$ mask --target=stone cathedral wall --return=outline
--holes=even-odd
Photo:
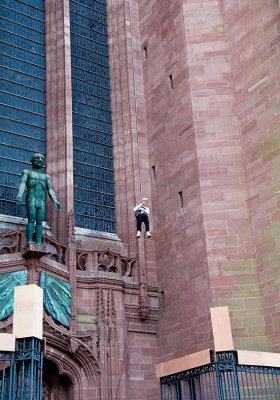
[[[280,8],[277,1],[244,1],[240,4],[232,1],[139,1],[139,9],[145,98],[154,226],[154,234],[160,294],[165,298],[160,314],[158,333],[158,354],[161,361],[193,352],[213,345],[209,321],[209,307],[214,306],[229,306],[235,346],[239,349],[276,351],[279,326],[278,243],[278,164],[279,108],[278,37]]]

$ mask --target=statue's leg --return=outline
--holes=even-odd
[[[43,227],[42,225],[45,213],[45,208],[43,207],[41,208],[37,208],[36,224],[35,231],[35,240],[36,244],[41,244],[42,242],[42,237]]]
[[[36,211],[35,207],[29,207],[27,210],[27,215],[28,221],[26,229],[27,241],[27,245],[31,243],[33,240],[34,227],[36,215]]]

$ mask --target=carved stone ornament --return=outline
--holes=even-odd
[[[138,309],[138,313],[141,320],[142,320],[146,319],[149,313],[149,305],[148,301],[147,296],[139,294]]]
[[[72,338],[69,339],[69,344],[68,349],[71,353],[75,354],[77,351],[79,347],[79,343]]]
[[[27,273],[27,283],[30,284],[38,284],[39,282],[39,260],[37,259],[30,259],[26,261]]]

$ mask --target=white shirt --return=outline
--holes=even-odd
[[[149,215],[150,212],[149,207],[141,202],[140,204],[139,204],[133,209],[134,211],[135,212],[139,210],[141,212],[139,213],[144,213],[148,215]]]

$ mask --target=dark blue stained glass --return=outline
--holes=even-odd
[[[95,179],[90,178],[92,177],[87,177],[76,175],[75,174],[74,186],[77,188],[84,189],[93,190],[97,192],[109,194],[114,194],[114,184],[109,182],[104,181]]]
[[[15,135],[11,133],[2,131],[0,131],[0,136],[1,144],[4,145],[20,148],[20,150],[25,150],[35,152],[45,152],[45,141],[20,135],[18,135],[15,143]],[[2,151],[1,147],[0,151]]]
[[[113,169],[113,160],[110,158],[102,156],[98,156],[89,152],[83,151],[79,149],[76,150],[74,146],[74,156],[75,160],[79,161],[89,165],[101,167],[109,169]]]
[[[83,5],[88,7],[95,11],[96,11],[102,14],[106,15],[106,0],[102,1],[94,0],[72,0],[71,2],[75,3],[79,5]]]
[[[106,15],[103,14],[99,12],[97,12],[93,9],[88,6],[84,6],[74,2],[76,1],[72,1],[70,4],[70,9],[74,14],[75,12],[81,15],[91,19],[91,20],[99,22],[105,25],[105,29],[107,29],[107,20]]]
[[[77,124],[81,127],[97,130],[109,134],[111,131],[111,123],[109,123],[92,118],[74,113],[72,117],[73,119],[73,125],[75,125],[75,129]]]
[[[0,214],[8,215],[17,216],[24,218],[26,217],[25,205],[18,205],[14,202],[7,199],[2,199],[2,197],[0,197]],[[13,196],[13,194],[9,194],[9,197]]]
[[[106,36],[94,30],[91,30],[86,27],[76,24],[78,23],[74,23],[70,26],[70,30],[71,34],[75,34],[77,35],[81,38],[85,38],[89,39],[94,42],[96,42],[97,48],[96,46],[95,52],[97,52],[103,54],[108,54],[107,41]]]
[[[1,186],[0,189],[0,199],[3,200],[10,200],[11,198],[15,198],[17,195],[17,189],[13,187],[5,186],[7,187]]]
[[[35,113],[31,114],[30,112],[20,110],[20,108],[14,108],[10,106],[5,106],[0,104],[0,117],[1,117],[14,120],[26,124],[27,122],[30,126],[31,130],[33,125],[38,127],[45,128],[46,120],[45,121],[45,116],[36,115]],[[1,84],[0,82],[0,86],[1,88]]]
[[[74,138],[73,140],[75,149],[90,152],[90,153],[106,157],[110,157],[111,158],[113,157],[112,150],[112,146],[106,146],[98,144],[99,143],[89,141],[85,142],[85,141],[75,137]]]
[[[31,52],[23,51],[20,48],[11,46],[10,44],[1,44],[0,49],[0,54],[3,55],[13,58],[17,60],[26,61],[24,62],[30,63],[30,65],[34,64],[38,66],[44,67],[45,65],[45,57],[38,55],[34,52]],[[0,36],[1,38],[1,34],[0,32]]]
[[[102,65],[108,68],[109,66],[109,61],[107,56],[102,55],[98,53],[94,53],[91,49],[85,49],[81,47],[75,46],[72,45],[71,53],[74,57],[75,56],[88,60],[86,61],[94,62],[94,63]]]
[[[11,177],[14,175],[18,176],[18,184],[20,183],[20,179],[21,173],[24,169],[29,169],[30,167],[30,157],[28,157],[28,154],[25,154],[26,161],[25,162],[19,161],[17,161],[11,158],[12,159],[4,159],[0,158],[0,167],[1,175],[1,183],[5,181],[5,179],[13,179]],[[9,178],[6,177],[8,174]],[[6,173],[9,172],[9,174]]]
[[[84,164],[77,162],[75,162],[74,167],[74,172],[77,176],[78,175],[86,177],[89,177],[93,179],[97,179],[103,181],[107,181],[113,183],[114,181],[114,174],[112,170],[105,169],[101,167],[86,165],[88,164]]]
[[[109,207],[105,207],[98,204],[82,202],[80,201],[76,201],[76,212],[80,214],[84,212],[88,213],[85,215],[94,216],[92,217],[102,218],[114,221],[114,216],[115,218],[114,212],[114,208]],[[84,206],[86,205],[86,211],[83,210],[85,210]]]
[[[75,136],[76,138],[80,138],[84,140],[89,140],[94,141],[97,143],[108,145],[112,146],[112,136],[108,133],[101,132],[96,130],[96,131],[92,129],[88,129],[81,126],[75,126]]]
[[[19,11],[8,8],[1,7],[1,14],[2,18],[12,22],[23,26],[31,29],[38,32],[39,33],[38,37],[40,38],[42,33],[45,29],[44,28],[44,21],[33,17],[22,14]]]
[[[82,69],[91,73],[93,73],[100,76],[101,78],[104,77],[108,78],[109,76],[109,68],[101,65],[99,65],[90,61],[88,61],[82,58],[81,58],[74,55],[72,57],[72,63],[75,63],[75,67],[78,68]]]
[[[11,215],[25,217],[25,207],[16,205],[15,201],[22,171],[31,167],[31,158],[34,152],[39,152],[45,154],[45,131],[46,127],[45,84],[45,2],[41,0],[0,0],[0,39],[1,43],[0,50],[0,174],[0,214]]]
[[[106,232],[111,233],[115,231],[115,221],[111,221],[103,219],[98,219],[90,216],[86,214],[82,214],[82,215],[78,214],[74,206],[75,214],[75,220],[76,226],[82,227],[86,229],[95,230],[101,232]],[[1,208],[1,203],[0,206]]]
[[[79,102],[75,101],[73,103],[73,112],[82,115],[97,119],[101,121],[105,121],[109,123],[111,122],[111,113],[107,111],[98,109],[98,108],[92,106],[88,106],[85,104],[77,103]]]
[[[114,207],[114,195],[110,195],[86,190],[76,189],[74,191],[75,199],[78,200],[88,202],[88,203],[93,202],[96,204],[105,206]]]
[[[39,140],[40,139],[44,141],[45,141],[45,129],[37,126],[32,125],[32,126],[27,123],[18,122],[14,120],[10,120],[6,118],[0,117],[0,126],[4,132],[8,132],[13,133],[16,135],[24,135],[30,138],[35,138]]]
[[[72,86],[73,94],[75,90],[82,92],[85,94],[89,94],[100,98],[105,99],[110,101],[110,91],[107,89],[100,87],[92,85],[88,85],[88,83],[83,81],[75,80]]]
[[[2,83],[1,84],[1,88],[2,92],[5,92],[13,96],[16,96],[33,101],[40,102],[44,104],[45,100],[45,93],[37,90],[38,89],[32,89],[29,87],[23,86],[19,84],[16,86],[14,82],[3,79]],[[2,102],[5,101],[2,94],[0,95]],[[45,107],[43,107],[41,111],[45,112]]]
[[[1,81],[1,85],[0,94],[1,92],[0,100],[0,104],[4,104],[8,106],[18,108],[21,110],[41,115],[45,115],[45,104],[43,104],[38,101],[32,101],[14,94],[5,93],[2,89],[2,83]],[[3,85],[4,87],[5,82],[4,80]],[[39,94],[40,96],[40,91]]]
[[[42,20],[43,22],[45,19],[45,14],[44,10],[45,6],[45,0],[36,0],[38,1],[30,0],[1,0],[0,4],[6,7],[16,11],[21,15],[25,15]]]
[[[72,76],[73,131],[74,185],[74,204],[76,225],[83,228],[115,233],[114,178],[111,123],[109,67],[106,10],[106,2],[101,2],[97,0],[71,0],[70,5],[70,17]]]
[[[28,75],[19,71],[16,71],[9,69],[0,66],[0,79],[4,79],[8,82],[12,82],[10,83],[15,87],[17,87],[16,83],[25,87],[32,91],[32,93],[35,88],[35,92],[40,94],[41,95],[45,93],[45,81],[42,79],[38,79],[33,76]],[[44,103],[45,99],[45,95],[44,97],[42,97]],[[28,92],[26,94],[28,97]]]
[[[98,32],[102,35],[107,35],[107,26],[97,21],[97,19],[93,18],[94,12],[92,12],[91,15],[87,15],[87,16],[76,13],[75,18],[75,23],[87,29]],[[107,40],[101,38],[100,41],[105,44],[107,43]]]
[[[89,106],[94,107],[108,111],[110,111],[110,101],[105,99],[89,95],[85,93],[82,93],[77,91],[73,91],[72,93],[73,99],[74,101],[82,103]],[[109,121],[112,119],[110,117]],[[109,118],[110,114],[109,112]]]
[[[40,55],[44,57],[44,53],[45,51],[44,46],[34,41],[32,41],[32,37],[28,37],[28,39],[23,38],[15,34],[11,35],[11,33],[0,30],[1,40],[7,44],[10,45],[23,49],[29,52],[34,53],[37,55]],[[17,34],[21,32],[21,28],[19,25]]]
[[[75,45],[83,47],[89,47],[87,43],[91,43],[91,46],[94,47],[94,52],[103,55],[108,56],[108,47],[103,44],[99,44],[96,40],[96,37],[95,32],[92,32],[84,28],[79,28],[78,26],[74,26],[72,27],[71,28],[71,33],[75,35],[71,40],[72,40],[72,45]]]
[[[0,29],[4,31],[14,33],[18,33],[20,37],[21,36],[26,37],[30,37],[33,41],[38,43],[42,45],[44,45],[45,41],[45,35],[31,29],[27,28],[22,25],[19,25],[15,23],[10,21],[11,20],[2,19],[0,22]]]
[[[34,78],[40,78],[45,80],[45,76],[46,74],[44,65],[43,67],[42,67],[27,63],[18,59],[9,57],[10,56],[1,56],[0,59],[0,66],[1,66],[8,69],[26,74],[32,76],[34,76]]]
[[[2,143],[1,142],[0,151],[0,157],[3,159],[11,159],[24,162],[28,160],[30,161],[33,154],[35,152],[41,147],[37,146],[38,143],[34,143],[30,142],[30,146],[29,149],[19,148],[15,146],[17,146],[17,142],[16,141],[14,146],[2,145]],[[29,168],[31,166],[29,161]]]
[[[93,74],[89,72],[79,68],[76,68],[72,70],[72,77],[73,81],[78,80],[80,84],[81,80],[86,86],[89,83],[95,86],[96,90],[98,90],[98,88],[102,89],[104,88],[108,90],[110,89],[110,84],[108,78],[105,78],[95,74]],[[95,89],[90,89],[90,84],[87,90],[87,93],[89,90],[93,90]]]

